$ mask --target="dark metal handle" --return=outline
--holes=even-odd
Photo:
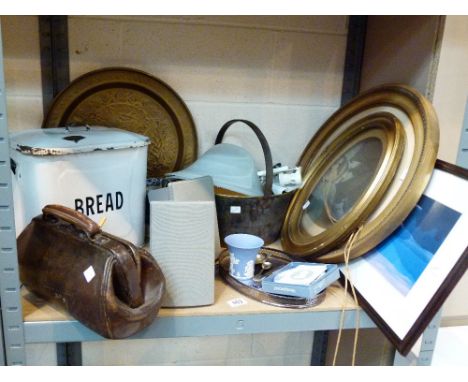
[[[86,216],[70,208],[60,205],[46,205],[42,210],[44,216],[51,215],[62,219],[72,224],[76,227],[84,231],[91,237],[100,232],[101,232],[100,226],[92,220]]]
[[[273,195],[272,189],[273,179],[273,165],[271,151],[266,138],[258,127],[253,123],[247,120],[239,119],[235,119],[227,122],[222,126],[215,140],[215,144],[221,143],[227,129],[233,124],[238,122],[242,122],[248,126],[253,130],[260,142],[263,150],[265,160],[266,170],[266,179],[264,189],[264,195],[269,196]]]

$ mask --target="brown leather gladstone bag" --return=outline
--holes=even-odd
[[[157,263],[148,252],[128,242],[101,231],[100,226],[84,215],[66,207],[55,205],[49,205],[43,208],[43,214],[35,217],[18,238],[18,252],[21,282],[32,292],[46,299],[58,299],[62,301],[69,313],[82,323],[104,337],[115,339],[128,337],[151,324],[158,314],[165,287],[165,279]]]

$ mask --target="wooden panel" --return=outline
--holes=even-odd
[[[332,284],[327,290],[327,295],[324,301],[316,307],[304,309],[296,310],[285,308],[280,308],[264,304],[246,297],[225,284],[222,280],[217,278],[215,282],[215,304],[206,307],[186,308],[164,308],[160,310],[159,316],[164,317],[186,317],[207,316],[255,314],[282,313],[286,314],[316,311],[318,312],[327,311],[340,311],[344,302],[346,310],[357,308],[353,300],[349,295],[344,296],[344,290],[338,283]],[[57,321],[61,321],[74,320],[58,303],[48,303],[31,293],[24,287],[22,288],[23,302],[23,317],[26,322]],[[242,298],[246,300],[246,304],[239,306],[231,307],[227,302],[237,298]]]

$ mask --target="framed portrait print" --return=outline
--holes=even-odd
[[[398,167],[405,144],[403,126],[389,113],[377,113],[371,116],[359,120],[336,138],[314,163],[305,175],[304,185],[296,193],[284,220],[282,244],[288,251],[298,257],[312,258],[320,254],[326,253],[345,241],[349,234],[370,215],[377,206],[390,185]]]
[[[434,171],[428,185],[416,206],[402,224],[385,240],[367,254],[349,262],[350,280],[355,288],[361,305],[401,354],[406,355],[438,311],[468,267],[468,170],[438,160]]]

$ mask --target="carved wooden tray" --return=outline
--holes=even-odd
[[[176,92],[163,82],[147,73],[129,68],[113,67],[92,71],[77,78],[55,98],[43,122],[42,128],[87,124],[119,128],[147,136],[151,141],[148,151],[148,177],[159,177],[169,172],[181,169],[193,162],[197,157],[197,135],[192,117],[186,105]]]

